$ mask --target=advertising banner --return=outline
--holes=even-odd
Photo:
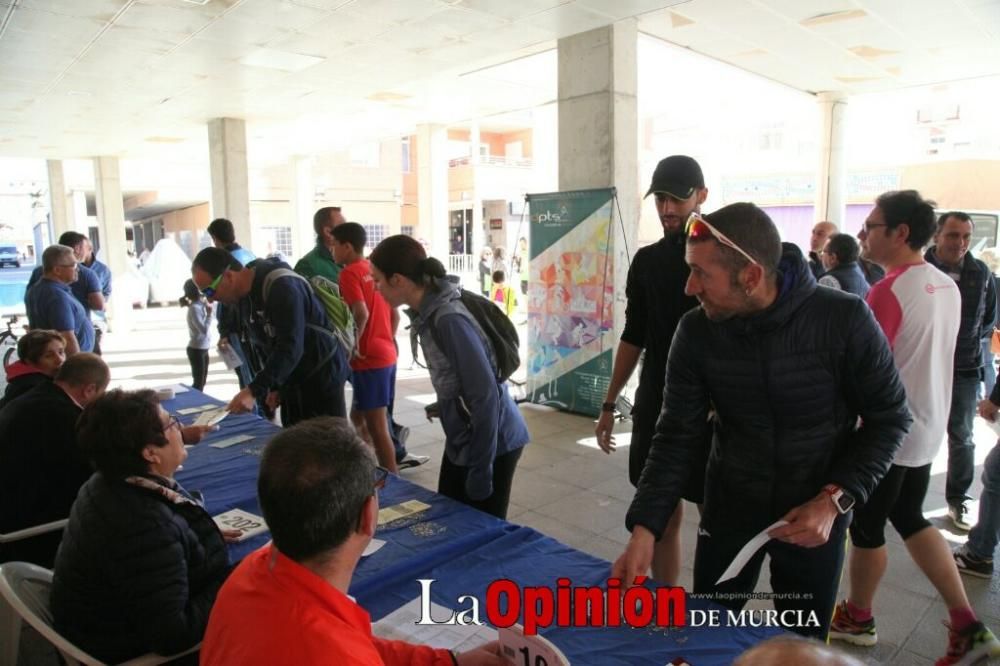
[[[527,394],[530,401],[585,415],[598,416],[610,378],[615,343],[613,330],[614,270],[611,248],[614,188],[527,195],[530,211],[530,251],[528,295],[528,351]]]

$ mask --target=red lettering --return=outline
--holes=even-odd
[[[508,579],[501,579],[491,582],[487,589],[486,607],[487,617],[490,623],[499,628],[506,628],[515,624],[520,614],[520,593],[516,583]],[[506,596],[506,612],[501,610],[500,595]]]
[[[653,596],[652,591],[642,585],[646,581],[646,576],[638,576],[635,580],[635,585],[625,592],[623,602],[623,612],[624,618],[628,624],[634,627],[644,627],[650,624],[653,618],[654,608]]]
[[[608,587],[606,609],[606,622],[607,626],[620,626],[621,622],[621,580],[617,578],[612,578],[608,580]]]
[[[600,587],[579,587],[574,589],[574,625],[579,627],[586,626],[598,627],[604,625],[604,592]]]
[[[553,594],[550,588],[540,586],[536,587],[525,587],[524,592],[524,635],[536,635],[538,625],[545,627],[551,626],[554,615],[554,601]]]
[[[683,626],[687,625],[686,604],[686,595],[683,587],[660,587],[655,590],[656,606],[656,625],[661,626]],[[673,611],[671,618],[670,607]]]
[[[562,627],[566,627],[570,626],[571,616],[571,603],[570,580],[564,577],[557,578],[557,608],[556,625]]]

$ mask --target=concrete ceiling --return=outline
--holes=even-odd
[[[246,118],[251,159],[274,160],[346,146],[359,139],[398,135],[423,122],[456,123],[499,115],[498,125],[511,122],[512,112],[551,102],[556,94],[554,40],[634,16],[643,32],[806,92],[837,90],[855,94],[1000,74],[1000,0],[378,0],[0,0],[0,156],[68,158],[98,156],[206,161],[207,120],[216,117]],[[665,79],[683,87],[683,72],[670,72],[670,62],[664,63]]]

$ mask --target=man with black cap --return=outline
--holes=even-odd
[[[690,213],[699,211],[708,194],[701,169],[697,161],[687,155],[674,155],[661,160],[655,170],[646,197],[653,194],[664,237],[656,243],[640,249],[636,254],[629,270],[626,286],[626,322],[616,354],[611,379],[595,432],[601,449],[610,454],[616,448],[612,434],[613,414],[618,396],[644,353],[642,369],[632,412],[633,428],[629,451],[629,475],[632,485],[638,486],[662,403],[665,371],[670,342],[681,316],[699,303],[684,292],[690,270],[684,260],[685,246],[684,227]],[[652,566],[653,578],[668,585],[676,585],[680,570],[680,527],[683,514],[682,506],[679,502],[663,536],[656,545]],[[704,463],[701,471],[694,473],[684,495],[685,499],[697,503],[702,501]]]

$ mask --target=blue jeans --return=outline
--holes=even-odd
[[[946,488],[946,499],[951,506],[971,499],[967,494],[974,477],[974,460],[973,421],[976,412],[978,387],[981,380],[978,373],[966,376],[955,375],[953,381],[953,392],[947,428],[949,449]]]
[[[969,551],[976,557],[982,559],[992,559],[995,550],[1000,538],[1000,440],[987,457],[984,463],[982,479],[984,485],[980,503],[978,522],[970,532],[967,546]]]

